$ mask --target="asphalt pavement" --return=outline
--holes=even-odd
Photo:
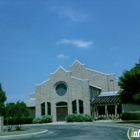
[[[46,125],[28,126],[23,126],[29,128],[34,127],[32,128],[37,129],[41,128],[49,130],[47,131],[49,132],[42,134],[38,135],[34,135],[27,137],[29,136],[22,138],[13,138],[15,140],[128,140],[127,135],[127,131],[129,127],[125,126],[121,127],[123,126],[108,125],[96,124],[92,125],[88,124],[69,124],[65,125],[61,124],[55,124],[51,125],[47,124]],[[11,139],[12,140],[12,137]]]

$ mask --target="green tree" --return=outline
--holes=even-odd
[[[138,63],[129,71],[124,71],[122,76],[120,78],[119,76],[119,81],[118,83],[121,89],[120,91],[120,95],[122,103],[129,103],[136,104],[140,104],[140,63]]]
[[[4,115],[4,109],[5,107],[4,102],[5,102],[7,98],[5,92],[3,91],[1,83],[0,84],[0,116]]]
[[[16,130],[20,130],[23,124],[23,119],[21,118],[29,116],[29,111],[25,103],[23,102],[19,102],[19,101],[16,103],[10,103],[6,104],[6,111],[7,125],[10,130],[12,128],[10,123],[9,122],[12,118],[13,122],[15,125]]]

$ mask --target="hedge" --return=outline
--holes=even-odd
[[[140,120],[140,112],[135,112],[137,113],[133,112],[135,113],[129,112],[125,112],[127,113],[122,113],[121,119],[124,120]]]
[[[93,120],[93,119],[90,115],[86,114],[70,114],[66,116],[66,121],[69,122],[92,122]]]
[[[7,124],[8,123],[8,126],[9,125],[23,124],[32,124],[32,120],[35,118],[29,117],[25,118],[21,118],[21,121],[18,121],[14,122],[14,121],[11,117],[8,121],[9,122],[7,122],[7,119],[5,117],[4,120],[4,125],[7,125]]]
[[[33,119],[32,123],[35,124],[45,123],[49,123],[52,122],[52,116],[48,115],[44,116],[46,115],[38,117],[37,117]]]

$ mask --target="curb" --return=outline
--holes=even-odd
[[[33,136],[43,134],[48,132],[47,128],[46,130],[40,132],[32,133],[23,134],[15,135],[1,136],[0,135],[0,140],[10,139],[17,138],[22,138],[20,137],[25,138],[31,136]]]

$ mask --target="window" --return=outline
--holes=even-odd
[[[49,102],[47,102],[47,112],[48,110],[47,114],[50,115],[51,115],[51,103]]]
[[[98,106],[98,109],[99,115],[105,115],[105,106]]]
[[[120,103],[117,107],[117,113],[120,114],[122,113],[122,107]]]
[[[44,101],[41,105],[41,115],[45,115],[45,103]]]
[[[108,107],[107,105],[108,113],[109,114],[115,114],[115,105],[109,105]]]
[[[72,101],[72,113],[76,114],[77,113],[76,100]]]
[[[66,94],[67,89],[66,85],[62,84],[60,84],[56,86],[56,93],[60,96],[62,96]]]
[[[83,109],[83,101],[81,100],[79,100],[79,113],[83,113],[84,112]]]

